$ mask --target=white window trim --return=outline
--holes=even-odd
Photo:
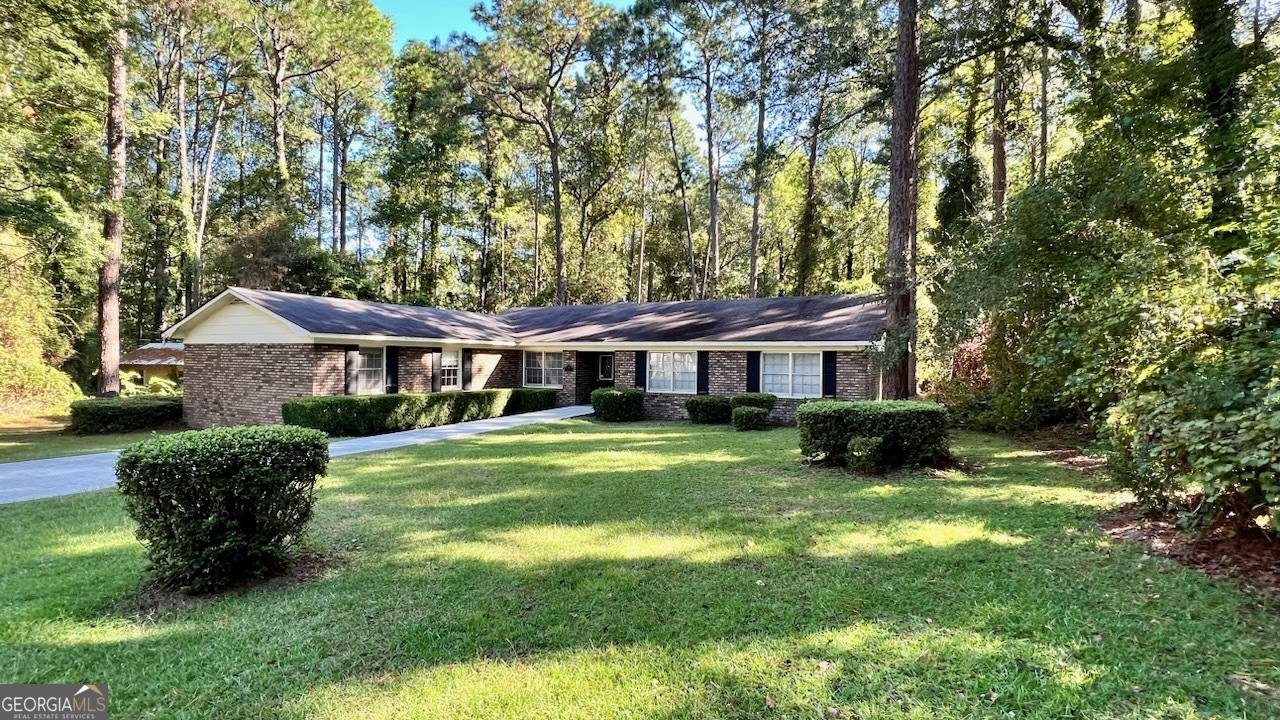
[[[523,349],[521,353],[521,378],[523,387],[555,389],[563,389],[563,382],[559,384],[535,384],[527,382],[527,357],[529,353],[536,353],[542,355],[542,362],[543,378],[545,381],[546,375],[546,355],[551,354],[561,354],[561,376],[563,379],[564,365],[564,351],[558,350]]]
[[[810,399],[823,397],[822,389],[824,377],[821,351],[791,351],[762,350],[760,359],[759,386],[762,392],[773,394],[779,398],[796,399]],[[795,371],[794,366],[794,355],[818,355],[818,377],[819,381],[817,394],[801,394],[793,392],[782,393],[772,392],[765,389],[765,368],[764,355],[788,355],[788,389],[794,390]]]
[[[697,350],[663,350],[661,351],[650,351],[646,353],[645,382],[645,388],[648,393],[660,394],[697,395]],[[672,389],[651,389],[649,385],[652,375],[652,357],[656,354],[672,354]],[[675,382],[675,360],[673,356],[678,353],[692,354],[694,358],[695,376],[694,388],[690,390],[679,390],[674,388]]]
[[[461,390],[462,386],[462,350],[458,348],[451,349],[445,348],[441,350],[441,387],[442,391],[453,390]],[[445,354],[453,353],[457,359],[457,372],[458,382],[455,384],[445,384],[443,380],[445,367],[444,360]]]
[[[597,380],[614,381],[614,365],[615,359],[613,355],[609,354],[603,354],[598,357],[597,372]],[[610,373],[608,377],[605,377],[602,370],[603,364],[607,358],[610,362]]]
[[[362,371],[358,366],[357,371],[357,395],[368,396],[387,394],[386,390],[387,386],[387,350],[385,346],[360,346],[358,351],[362,357],[365,350],[379,350],[381,361],[381,381],[379,391],[367,392],[360,390],[360,385],[359,376]]]

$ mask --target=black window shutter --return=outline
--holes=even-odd
[[[635,369],[634,386],[643,389],[647,387],[647,351],[635,351]]]
[[[473,352],[470,348],[461,350],[461,386],[464,391],[472,389],[472,374]]]
[[[431,384],[432,392],[440,392],[442,388],[442,379],[441,375],[442,363],[442,351],[439,347],[432,350],[432,380]]]
[[[386,358],[386,392],[389,394],[395,394],[399,392],[399,346],[389,346],[385,348]]]
[[[346,346],[345,351],[345,394],[352,395],[358,394],[358,388],[360,357],[359,346]]]
[[[698,351],[697,356],[697,394],[709,394],[709,351]]]
[[[824,397],[835,397],[837,393],[837,384],[836,380],[837,370],[837,353],[834,351],[823,351],[822,356],[822,393]]]
[[[761,351],[748,351],[746,355],[746,392],[760,392],[761,359]]]

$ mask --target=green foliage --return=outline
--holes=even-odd
[[[728,424],[731,419],[732,406],[729,398],[724,396],[710,395],[703,395],[689,398],[685,402],[685,407],[691,421],[698,424]]]
[[[408,393],[360,396],[330,396],[295,398],[282,404],[282,418],[286,424],[317,429],[337,437],[359,437],[497,417],[504,414],[515,391],[508,389],[483,390],[414,394]],[[521,394],[520,407],[535,407],[547,402],[544,394]]]
[[[244,579],[261,577],[285,565],[312,515],[315,484],[325,472],[329,458],[326,435],[321,432],[292,427],[268,426],[219,428],[154,437],[122,450],[115,467],[127,513],[137,525],[136,536],[146,547],[152,573],[161,580],[193,593],[215,591]]]
[[[732,408],[731,421],[734,428],[739,431],[767,430],[769,410],[760,407],[749,405],[741,405]]]
[[[644,416],[644,405],[645,391],[641,389],[624,389],[600,388],[591,393],[591,402],[595,416],[599,419],[606,422],[628,422],[642,420]]]
[[[512,390],[503,412],[504,415],[511,415],[550,409],[556,407],[557,391],[553,389],[537,388],[517,388]]]
[[[144,383],[142,374],[132,371],[121,371],[121,389],[120,393],[122,397],[128,397],[152,395],[167,396],[178,396],[182,394],[182,386],[176,378],[154,377]]]
[[[181,396],[145,396],[85,399],[71,403],[69,429],[78,434],[90,434],[124,432],[159,428],[181,423],[183,415],[183,400]]]
[[[852,436],[846,445],[845,458],[848,467],[856,472],[867,474],[877,474],[891,464],[886,456],[884,439],[879,436]]]
[[[730,399],[730,403],[732,408],[745,407],[752,407],[764,409],[767,412],[772,411],[776,404],[777,400],[777,396],[771,393],[755,392],[737,394]]]
[[[79,394],[69,378],[55,367],[69,352],[69,347],[61,334],[51,290],[40,277],[36,265],[25,257],[31,250],[29,246],[0,229],[0,312],[0,412],[10,413],[63,404]]]
[[[878,464],[882,467],[907,467],[936,465],[950,457],[946,407],[936,403],[913,401],[843,401],[821,400],[801,404],[797,411],[801,453],[814,460],[846,464],[851,441],[855,438],[880,438]]]

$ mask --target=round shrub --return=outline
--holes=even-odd
[[[853,436],[848,442],[845,455],[848,467],[856,472],[867,474],[876,474],[882,471],[886,466],[883,450],[884,445],[883,438],[876,436]]]
[[[127,513],[137,524],[136,536],[146,547],[152,573],[159,579],[188,592],[212,592],[244,579],[266,576],[286,563],[312,515],[315,482],[326,470],[328,459],[327,435],[315,430],[283,426],[217,428],[155,437],[122,450],[115,468]]]
[[[851,439],[855,437],[881,437],[880,457],[884,467],[935,465],[949,457],[946,407],[935,403],[912,401],[843,401],[819,400],[800,404],[797,409],[797,422],[802,453],[812,459],[845,464]]]
[[[704,395],[688,398],[685,403],[685,407],[691,421],[697,424],[728,424],[731,419],[732,408],[729,398],[723,396]]]
[[[181,423],[183,415],[183,400],[181,396],[135,396],[127,397],[86,399],[71,403],[69,428],[73,432],[81,435],[153,429]]]
[[[764,409],[766,413],[773,410],[777,401],[777,396],[771,393],[755,392],[748,392],[736,395],[731,398],[730,402],[732,408],[745,407],[752,407]]]
[[[741,406],[733,408],[731,417],[733,426],[739,431],[762,430],[766,429],[769,411],[762,408],[750,406]]]
[[[591,393],[591,403],[596,417],[605,422],[625,422],[642,420],[644,415],[644,402],[645,392],[640,389],[622,389],[600,388]]]

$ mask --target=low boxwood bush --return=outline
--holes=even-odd
[[[735,429],[740,431],[763,430],[767,427],[769,411],[763,408],[746,405],[732,408],[731,421]]]
[[[322,430],[332,436],[345,437],[365,436],[503,416],[513,392],[511,388],[419,394],[398,394],[355,396],[329,396],[298,398],[287,401],[282,405],[282,418],[286,424]]]
[[[732,408],[745,407],[754,407],[763,409],[767,412],[773,410],[777,401],[777,396],[771,393],[755,392],[748,392],[733,396],[730,401]]]
[[[557,391],[553,389],[535,388],[518,388],[512,390],[504,412],[505,416],[555,408]]]
[[[644,415],[644,403],[645,391],[641,389],[622,389],[602,388],[593,391],[591,395],[591,403],[596,417],[603,421],[610,422],[625,422],[642,420]]]
[[[883,454],[884,442],[882,437],[876,436],[853,436],[847,443],[845,456],[848,467],[857,472],[867,474],[875,474],[881,472],[886,466]]]
[[[731,419],[732,406],[729,397],[708,395],[690,397],[685,402],[685,407],[691,421],[698,424],[728,424]]]
[[[154,576],[187,592],[206,592],[220,589],[244,579],[264,576],[286,564],[312,514],[315,481],[324,474],[329,459],[326,434],[318,431],[284,426],[214,428],[154,437],[124,449],[117,460],[116,472],[128,515],[137,523],[136,535],[146,548]]]
[[[78,434],[91,434],[151,429],[181,423],[183,410],[182,396],[135,396],[133,397],[99,398],[82,400],[71,403],[69,429]]]
[[[812,459],[846,464],[851,439],[881,437],[879,456],[883,467],[906,467],[938,464],[949,456],[949,443],[947,433],[947,412],[945,406],[934,403],[914,401],[843,401],[821,400],[800,404],[797,409],[797,422],[802,453]]]

